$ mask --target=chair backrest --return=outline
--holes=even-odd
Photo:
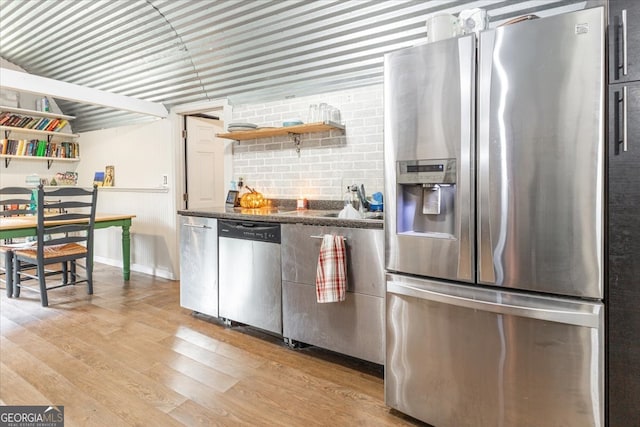
[[[49,246],[71,243],[80,243],[86,245],[89,256],[92,256],[93,246],[93,234],[95,219],[97,199],[97,186],[90,190],[78,187],[64,187],[57,189],[46,190],[41,184],[38,188],[37,209],[37,237],[38,257]],[[50,199],[45,204],[45,198]]]
[[[22,215],[36,215],[36,206],[35,199],[32,199],[34,188],[22,187],[4,187],[0,189],[0,217],[8,217]]]

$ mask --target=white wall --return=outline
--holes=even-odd
[[[104,171],[106,165],[115,165],[115,188],[101,188],[98,197],[98,211],[102,213],[135,214],[131,229],[131,270],[173,279],[179,277],[176,231],[176,221],[175,190],[171,184],[169,188],[161,188],[162,173],[174,177],[174,144],[171,120],[165,119],[149,123],[82,133],[79,138],[81,158],[77,171],[79,175],[79,186],[91,186],[95,171]],[[121,262],[121,228],[96,230],[95,249],[95,261],[120,266]]]
[[[235,180],[242,176],[246,184],[272,198],[294,199],[300,197],[311,199],[338,200],[342,198],[346,185],[364,183],[367,195],[377,191],[382,192],[384,187],[383,166],[383,85],[377,85],[313,96],[290,99],[266,103],[233,106],[232,122],[247,122],[262,126],[282,126],[283,119],[298,118],[306,122],[309,104],[325,102],[340,109],[346,129],[346,135],[336,132],[303,135],[300,156],[296,153],[294,145],[287,136],[237,142],[233,146],[233,175]]]

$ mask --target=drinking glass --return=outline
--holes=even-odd
[[[339,109],[334,107],[331,108],[330,116],[329,120],[335,123],[340,124],[341,124],[341,113]]]
[[[325,103],[320,103],[318,108],[319,120],[320,121],[324,122],[328,120],[328,105]]]
[[[307,121],[307,123],[314,123],[318,121],[319,121],[319,117],[318,106],[317,104],[310,104],[309,109]]]

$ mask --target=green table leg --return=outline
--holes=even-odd
[[[128,225],[122,225],[122,242],[123,264],[123,270],[124,280],[127,281],[130,279],[130,233]]]

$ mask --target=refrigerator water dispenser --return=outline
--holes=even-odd
[[[398,201],[397,229],[399,233],[412,234],[425,234],[431,237],[444,238],[454,238],[456,186],[456,159],[435,159],[433,160],[421,160],[401,161],[397,162],[397,180],[398,188],[397,195]]]
[[[422,213],[429,215],[439,215],[441,212],[441,189],[440,185],[436,184],[423,184],[423,196]]]

